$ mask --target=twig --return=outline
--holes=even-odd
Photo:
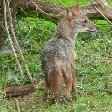
[[[110,89],[103,89],[100,91],[106,92],[110,95],[112,95],[112,90]]]
[[[9,6],[9,2],[10,1],[6,0],[8,6],[7,7],[8,12],[10,19],[9,17],[9,21],[10,31],[11,31],[13,40],[15,44],[20,55],[22,61],[24,65],[25,69],[27,73],[28,74],[26,74],[28,78],[33,85],[34,81],[30,73],[26,63],[25,64],[25,60],[24,57],[20,48],[17,40],[16,37],[13,25],[12,20],[11,12]]]
[[[94,9],[107,21],[110,25],[112,25],[111,21],[109,21],[105,15],[97,8],[96,7],[93,3],[90,4],[92,4]]]
[[[12,50],[16,60],[18,66],[20,70],[21,75],[23,75],[23,72],[20,64],[17,58],[17,53],[16,55],[15,49],[13,45],[13,42],[10,36],[9,30],[7,29],[9,29],[7,21],[6,17],[7,19],[6,14],[6,5],[5,0],[3,0],[3,4],[4,12],[4,19],[5,29],[10,42]]]
[[[57,17],[63,16],[62,15],[62,13],[60,14],[55,15],[50,13],[47,13],[40,9],[36,3],[32,0],[29,1],[36,7],[36,11],[38,9],[40,12],[48,16]]]
[[[20,112],[20,108],[18,99],[16,98],[14,98],[16,109],[17,107],[17,112]]]

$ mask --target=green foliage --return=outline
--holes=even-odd
[[[111,59],[112,53],[112,27],[109,25],[104,21],[95,21],[100,27],[99,31],[98,32],[90,33],[82,33],[78,35],[76,42],[76,46],[75,50],[77,54],[76,67],[76,72],[78,80],[78,85],[80,86],[78,89],[79,93],[80,93],[77,97],[77,101],[74,100],[68,104],[58,104],[50,105],[50,103],[43,100],[44,91],[42,90],[38,90],[34,93],[30,95],[27,101],[20,99],[20,108],[21,112],[76,112],[111,112],[112,110],[111,105],[112,107],[112,96],[109,95],[105,92],[99,91],[106,85],[104,84],[108,82],[109,89],[110,88],[112,88],[112,81],[111,77],[112,73],[112,57]],[[42,49],[45,44],[51,37],[53,33],[56,29],[56,25],[52,22],[37,18],[24,16],[18,16],[16,22],[16,34],[17,34],[20,45],[23,49],[23,52],[27,63],[31,73],[33,77],[37,82],[41,79],[43,79],[43,74],[41,68],[40,60],[40,56]],[[26,76],[21,76],[17,67],[14,56],[10,55],[0,54],[0,80],[1,78],[0,85],[0,112],[15,112],[17,111],[13,102],[11,99],[7,100],[3,100],[3,88],[10,85],[21,84],[25,84],[29,82]],[[71,6],[78,1],[71,0],[73,1],[65,0],[50,0],[48,1],[66,6]],[[82,1],[80,2],[84,4],[88,1],[86,0]]]

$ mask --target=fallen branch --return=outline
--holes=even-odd
[[[45,85],[45,82],[44,81],[40,81],[39,84],[30,84],[18,86],[14,86],[8,87],[3,90],[4,96],[4,98],[15,97],[28,95],[29,94],[36,91],[36,89],[38,89],[44,86],[42,85]]]
[[[4,89],[4,98],[15,97],[27,95],[35,91],[36,91],[37,86],[35,85],[37,84],[27,84],[29,85],[16,86],[8,87]]]
[[[22,4],[22,7],[26,9],[26,11],[32,13],[30,12],[37,13],[38,11],[38,16],[39,14],[41,18],[45,18],[54,22],[56,22],[61,18],[65,11],[65,8],[61,6],[55,5],[51,3],[41,0],[33,0],[33,4],[31,1],[32,0],[24,0]],[[86,15],[91,19],[104,19],[104,15],[109,21],[112,21],[112,9],[105,0],[94,0],[93,2],[87,5],[81,7],[82,12]],[[99,10],[97,11],[94,7],[93,9],[93,5]],[[38,9],[36,6],[37,3]],[[103,15],[100,14],[102,13]],[[59,15],[61,16],[56,16]],[[47,12],[47,16],[46,14]]]

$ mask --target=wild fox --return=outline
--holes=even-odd
[[[46,84],[47,88],[49,88],[52,90],[53,94],[53,99],[57,99],[61,93],[63,86],[63,82],[65,82],[66,88],[66,96],[69,97],[70,97],[70,93],[72,88],[76,91],[76,78],[74,72],[74,65],[75,57],[74,48],[74,44],[76,37],[79,32],[92,32],[97,30],[99,28],[89,20],[86,16],[81,13],[80,8],[80,4],[77,4],[76,6],[66,9],[66,11],[63,17],[59,23],[58,26],[57,30],[51,39],[48,41],[43,50],[41,59],[42,67],[43,72],[44,70]]]

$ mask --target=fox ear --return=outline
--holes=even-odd
[[[81,8],[80,3],[78,3],[74,6],[75,10],[80,10],[80,6]]]
[[[72,12],[70,8],[66,8],[66,14],[68,17],[72,17],[73,16]]]

